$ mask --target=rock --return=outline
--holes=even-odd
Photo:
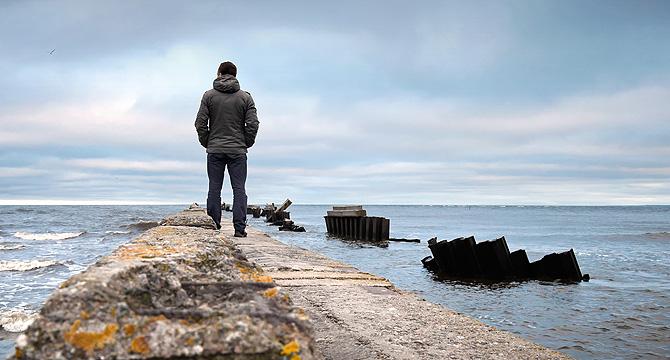
[[[101,359],[106,358],[163,359],[183,358],[280,359],[298,355],[304,359],[313,359],[313,337],[310,322],[302,310],[294,306],[286,294],[258,267],[246,259],[232,241],[203,226],[203,215],[192,216],[191,210],[166,218],[165,224],[180,223],[184,226],[165,225],[151,229],[64,283],[48,298],[35,322],[26,330],[24,342],[18,343],[13,359]]]
[[[194,208],[187,211],[183,211],[165,218],[160,223],[161,226],[182,226],[197,227],[207,229],[217,229],[211,217],[207,214],[205,209],[201,208]]]
[[[284,220],[280,227],[277,229],[280,231],[304,232],[306,232],[305,228],[301,226],[295,225],[293,221],[291,220]],[[278,222],[273,223],[278,225]]]

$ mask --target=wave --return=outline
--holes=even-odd
[[[106,234],[113,235],[118,235],[127,234],[131,233],[131,231],[105,231]]]
[[[38,233],[16,232],[14,235],[15,237],[26,240],[62,240],[74,238],[78,237],[86,233],[85,231],[83,232],[73,232],[55,233],[48,232],[50,233]]]
[[[122,227],[129,229],[133,229],[140,230],[144,231],[157,226],[159,225],[159,222],[155,221],[147,221],[141,220],[136,223],[125,225]]]
[[[666,231],[663,231],[659,232],[648,232],[643,235],[645,236],[652,239],[670,239],[670,232]]]
[[[0,251],[4,251],[17,250],[25,247],[25,245],[19,244],[10,243],[6,243],[4,244],[0,243]]]
[[[9,332],[22,332],[26,330],[39,315],[35,312],[18,309],[10,309],[8,310],[0,310],[0,329]]]
[[[34,270],[63,264],[59,262],[51,260],[40,260],[18,261],[10,260],[8,261],[0,261],[0,272],[5,271],[11,271],[20,272]]]

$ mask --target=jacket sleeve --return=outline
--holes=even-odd
[[[209,113],[208,100],[205,93],[201,101],[200,107],[197,114],[195,122],[195,126],[198,137],[199,142],[203,147],[207,148],[208,141],[209,135],[209,129],[208,125],[209,119]]]
[[[259,122],[257,116],[257,112],[253,98],[249,95],[247,106],[245,112],[245,142],[248,149],[254,145],[259,126]]]

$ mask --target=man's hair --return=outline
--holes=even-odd
[[[218,70],[218,74],[221,75],[231,75],[236,77],[237,73],[237,67],[231,62],[227,61],[220,64]]]

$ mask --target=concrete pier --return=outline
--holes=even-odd
[[[263,270],[247,260],[231,240],[214,229],[214,224],[201,208],[185,211],[165,219],[162,225],[149,230],[79,274],[66,281],[48,298],[37,319],[16,341],[15,359],[313,359],[313,337],[310,323],[303,310],[292,305],[287,295]]]
[[[250,261],[256,262],[290,296],[294,304],[303,308],[311,320],[315,333],[316,357],[326,359],[554,359],[568,359],[567,355],[546,348],[425,300],[413,293],[399,290],[385,278],[362,272],[347,264],[333,260],[323,255],[283,243],[256,229],[248,229],[248,238],[231,238]],[[233,231],[232,224],[226,223],[222,231],[229,234]]]
[[[424,300],[415,294],[399,290],[382,277],[362,272],[351,266],[307,250],[284,244],[253,228],[248,228],[248,238],[234,238],[232,224],[224,220],[221,232],[210,229],[203,210],[190,210],[166,219],[161,226],[150,230],[63,284],[48,300],[35,323],[18,339],[15,358],[28,359],[51,358],[223,359],[468,359],[474,358],[563,359],[567,356]]]

